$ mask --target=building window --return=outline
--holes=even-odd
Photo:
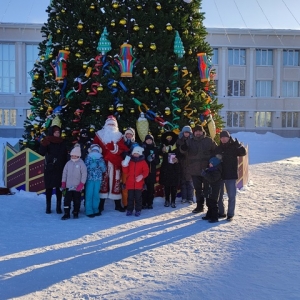
[[[267,49],[256,49],[256,65],[261,66],[272,66],[273,64],[273,50]]]
[[[215,48],[213,50],[213,55],[211,59],[212,60],[212,64],[214,65],[218,65],[218,50],[219,49]]]
[[[299,66],[299,51],[297,50],[283,50],[283,65],[286,66]]]
[[[245,127],[245,112],[241,112],[237,111],[237,112],[228,111],[227,114],[227,127]]]
[[[228,96],[245,96],[245,80],[228,80]]]
[[[282,86],[282,96],[285,97],[299,97],[299,82],[295,81],[283,81]]]
[[[271,127],[272,125],[272,113],[270,112],[256,112],[255,115],[255,127]]]
[[[244,49],[228,49],[228,64],[231,65],[246,65],[246,50]]]
[[[37,61],[38,57],[39,50],[38,49],[38,45],[26,45],[26,70],[27,82],[26,91],[29,92],[30,92],[30,88],[32,85],[32,79],[29,73],[34,67],[35,62]]]
[[[294,128],[298,127],[298,117],[299,113],[297,112],[282,112],[282,127],[287,128]]]
[[[271,97],[272,95],[272,81],[256,81],[256,97]]]
[[[16,126],[16,109],[0,109],[0,125],[9,126]]]
[[[12,44],[0,44],[0,93],[14,93],[15,91],[15,46]]]

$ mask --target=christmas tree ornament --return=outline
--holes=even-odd
[[[155,26],[153,25],[155,24],[151,24],[150,23],[149,28],[153,30]]]
[[[150,91],[148,87],[146,87],[144,91],[147,92],[149,92]]]
[[[192,2],[192,0],[183,0],[184,2],[188,4]]]
[[[59,116],[55,116],[52,121],[51,124],[51,128],[52,126],[56,126],[60,128],[61,128],[61,124],[62,124],[60,119]]]
[[[105,26],[104,29],[101,35],[99,40],[97,49],[102,55],[106,55],[111,49],[111,43],[107,38],[108,34],[107,29]]]
[[[100,34],[100,30],[97,30],[96,33],[98,36]]]
[[[166,30],[171,31],[173,28],[171,24],[169,23],[167,23],[166,26]]]
[[[92,133],[95,131],[95,126],[94,125],[90,125],[89,131]]]
[[[84,41],[83,43],[83,39],[79,39],[77,43],[79,44],[77,45],[81,45],[79,46],[83,45]]]
[[[115,81],[110,85],[113,87],[117,87],[117,81]]]
[[[101,83],[97,88],[98,93],[99,92],[102,92],[103,91],[103,87]]]
[[[194,128],[195,126],[195,125],[194,121],[192,121],[189,123],[191,128]]]
[[[139,137],[141,141],[143,141],[145,140],[145,136],[148,134],[149,130],[149,123],[143,112],[141,112],[139,117],[137,121],[136,122],[136,126],[138,134]]]
[[[115,9],[119,8],[119,3],[117,1],[113,1],[112,3],[112,7]]]
[[[143,48],[143,43],[141,42],[139,42],[138,45],[139,48]]]
[[[60,95],[60,90],[58,89],[56,89],[54,93],[55,93],[56,96]]]
[[[115,24],[115,20],[112,20],[110,24],[112,27],[115,27],[116,23]]]
[[[65,130],[63,130],[62,129],[61,138],[65,139],[67,135],[66,134]]]
[[[84,29],[83,28],[83,22],[80,20],[77,25],[77,29],[80,30]]]
[[[143,74],[145,75],[149,73],[147,69],[144,67],[143,70]]]
[[[154,67],[154,72],[157,73],[159,72],[159,70],[157,66]]]
[[[156,4],[156,8],[157,10],[161,10],[161,8],[162,8],[160,3],[158,1]]]
[[[35,81],[36,80],[39,79],[39,74],[40,73],[36,72],[33,77]]]
[[[109,106],[109,111],[112,111],[110,112],[114,111],[114,106],[112,105]]]
[[[216,126],[214,121],[212,117],[212,115],[209,115],[207,122],[207,124],[209,132],[211,138],[214,139],[216,135]]]
[[[138,24],[134,24],[133,29],[135,31],[139,31],[140,28],[139,28]]]
[[[75,55],[78,59],[79,57],[80,59],[81,55],[80,53],[76,53]]]
[[[135,113],[135,109],[134,108],[130,108],[130,112],[131,114]]]
[[[122,18],[119,22],[120,25],[126,25],[127,24],[127,20],[124,18]]]
[[[130,94],[132,95],[136,94],[135,93],[134,89],[131,89]]]
[[[87,63],[85,62],[83,62],[83,69],[86,69],[87,67]]]
[[[90,8],[92,10],[96,9],[95,8],[95,7],[94,3],[91,3]]]
[[[118,110],[116,111],[122,113],[124,110],[123,104],[117,104],[116,110]]]
[[[57,34],[60,34],[61,32],[62,31],[58,28],[56,31]]]
[[[97,106],[95,110],[96,113],[100,113],[100,106]]]
[[[139,11],[140,9],[141,11],[142,7],[141,5],[137,5],[136,7]]]
[[[178,69],[178,68],[177,64],[176,65],[175,63],[173,68],[176,72]]]
[[[133,57],[132,52],[132,47],[130,44],[126,44],[126,43],[121,46],[120,53],[119,57],[116,57],[115,60],[117,63],[121,72],[121,77],[132,77],[132,72],[136,59]]]
[[[65,9],[61,9],[61,13],[65,14],[64,13],[67,11]]]
[[[179,35],[178,31],[176,31],[174,45],[174,53],[180,58],[182,58],[185,52],[183,45],[183,43],[180,36]]]
[[[67,62],[69,55],[70,52],[65,50],[59,50],[58,56],[57,57],[53,64],[51,64],[52,67],[56,75],[56,76],[55,80],[60,81],[58,80],[63,80],[67,75]]]
[[[155,93],[158,94],[160,93],[160,89],[157,87],[155,87]]]
[[[156,44],[155,43],[151,43],[150,45],[150,49],[155,50],[156,50]]]
[[[166,93],[170,93],[170,88],[168,86],[166,89]]]
[[[206,54],[207,53],[199,53],[197,54],[198,60],[198,67],[200,75],[201,82],[206,82],[210,80],[210,70],[211,66]]]
[[[165,115],[167,115],[167,116],[171,114],[171,111],[169,107],[166,107],[165,110]]]
[[[65,45],[64,50],[69,51],[70,50],[69,46],[66,46]]]

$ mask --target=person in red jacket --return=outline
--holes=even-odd
[[[147,162],[146,164],[145,158],[143,154],[144,148],[137,146],[133,148],[131,156],[127,156],[122,162],[122,169],[126,176],[126,188],[128,191],[128,202],[127,211],[126,215],[128,216],[132,215],[135,207],[135,216],[140,216],[142,208],[142,193],[144,185],[144,179],[148,176],[149,172],[149,168]]]

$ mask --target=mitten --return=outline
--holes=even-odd
[[[81,192],[84,187],[84,183],[80,182],[80,184],[76,187],[76,191],[79,192]]]
[[[148,162],[149,162],[153,161],[154,157],[153,158],[153,154],[150,154],[150,156],[149,154],[147,158]]]
[[[136,176],[136,182],[140,182],[143,178],[143,175],[140,175]]]
[[[188,149],[188,147],[186,141],[184,141],[184,142],[180,147],[181,150],[183,151],[187,151]]]
[[[64,189],[66,189],[66,182],[62,182],[61,184],[61,188]]]
[[[128,167],[131,157],[130,156],[126,156],[124,160],[122,162],[122,166],[124,167]]]
[[[115,143],[111,142],[107,144],[106,143],[106,148],[111,151],[113,151],[115,147],[114,148],[114,144]]]
[[[42,139],[41,144],[41,145],[45,147],[49,145],[50,145],[50,140],[49,142],[48,137],[46,137]]]

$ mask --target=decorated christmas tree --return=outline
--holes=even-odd
[[[36,149],[40,141],[47,132],[48,128],[54,124],[59,124],[63,130],[62,135],[71,146],[82,134],[87,134],[92,140],[96,131],[101,129],[108,115],[113,115],[117,118],[121,132],[130,126],[136,128],[140,139],[150,132],[158,139],[163,132],[169,130],[177,132],[185,125],[193,127],[197,124],[203,125],[208,135],[214,138],[223,124],[218,112],[222,106],[217,103],[214,79],[214,70],[210,63],[212,49],[205,39],[207,33],[203,24],[204,14],[201,10],[200,0],[126,0],[119,1],[93,0],[53,0],[47,9],[48,19],[41,29],[44,39],[39,45],[39,59],[35,64],[31,72],[32,80],[32,96],[29,102],[31,106],[31,114],[24,122],[23,146]]]

